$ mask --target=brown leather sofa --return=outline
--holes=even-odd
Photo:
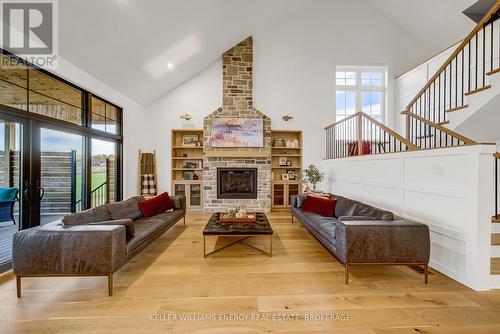
[[[326,217],[301,210],[305,196],[291,196],[292,223],[295,216],[309,232],[345,266],[345,284],[349,283],[349,267],[355,265],[412,265],[423,266],[426,284],[428,280],[428,265],[430,254],[430,242],[429,229],[427,225],[415,222],[394,216],[392,212],[373,207],[364,203],[339,196],[334,196],[337,201],[335,208],[335,217]]]
[[[101,222],[96,218],[109,216],[111,205],[116,212],[129,210],[131,206],[127,201],[109,204],[89,210],[80,214],[71,214],[73,221],[78,221],[73,225],[64,224],[62,220],[41,226],[20,231],[13,236],[13,253],[12,257],[13,271],[16,276],[17,294],[21,298],[21,277],[93,276],[107,276],[109,296],[113,296],[113,274],[132,258],[144,249],[177,222],[183,219],[185,225],[186,200],[184,196],[170,196],[174,203],[174,209],[149,218],[141,217],[134,219],[123,219]],[[88,216],[93,217],[95,221],[89,222]],[[134,206],[133,210],[138,211]]]

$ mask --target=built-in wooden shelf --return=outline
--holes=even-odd
[[[278,138],[282,138],[285,142],[289,140],[298,140],[300,146],[296,147],[279,147],[273,146],[271,152],[271,167],[272,171],[271,190],[272,211],[289,210],[290,205],[290,196],[300,194],[302,191],[302,184],[297,180],[282,180],[282,174],[289,174],[286,172],[292,170],[296,175],[301,173],[302,165],[302,148],[303,144],[302,139],[302,131],[298,130],[272,130],[271,135],[273,143]],[[279,166],[279,157],[285,157],[292,162],[290,166]]]
[[[172,168],[172,170],[177,171],[203,171],[203,169],[201,168]]]
[[[303,148],[299,146],[300,147],[272,147],[272,149],[276,149],[289,150],[300,150]]]
[[[172,146],[173,149],[193,149],[202,150],[203,148],[203,146],[189,146],[175,145],[177,146]]]
[[[199,144],[203,141],[203,129],[173,129],[171,135],[171,141],[172,145],[171,154],[172,158],[171,171],[172,178],[171,185],[171,192],[175,195],[184,195],[186,198],[186,204],[188,211],[201,211],[203,207],[203,202],[202,198],[203,192],[203,146],[183,146],[183,137],[186,135],[197,135]],[[199,163],[199,168],[184,168],[185,161],[193,160]],[[194,174],[199,178],[196,180],[188,179],[184,179],[186,173]],[[188,157],[178,156],[182,154],[187,154]]]
[[[274,153],[273,152],[272,157],[300,157],[303,155],[299,154],[278,154]]]
[[[172,157],[173,160],[203,160],[203,157]]]

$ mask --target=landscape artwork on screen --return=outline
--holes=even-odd
[[[263,119],[259,118],[215,118],[212,120],[212,124],[211,147],[232,147],[236,148],[247,147],[263,147]]]

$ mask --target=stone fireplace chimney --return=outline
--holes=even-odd
[[[253,37],[249,37],[237,45],[223,54],[223,108],[227,110],[251,110],[253,107],[253,78],[252,74],[253,68]]]
[[[204,123],[203,196],[203,206],[205,212],[225,211],[230,208],[243,207],[250,211],[269,212],[271,208],[271,119],[253,107],[253,37],[249,37],[223,54],[223,96],[222,107],[218,109],[204,118]],[[264,146],[252,148],[247,147],[235,148],[212,147],[210,142],[213,118],[261,118],[263,122]],[[218,172],[222,169],[256,169],[257,183],[257,197],[242,199],[221,197],[218,187]]]

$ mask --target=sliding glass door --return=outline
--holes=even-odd
[[[9,265],[11,259],[12,239],[13,234],[23,227],[29,225],[29,212],[25,209],[29,207],[28,200],[29,187],[24,187],[29,184],[29,173],[27,173],[29,161],[29,157],[26,150],[28,141],[28,123],[26,120],[12,116],[0,115],[0,270]]]
[[[39,212],[41,225],[61,219],[63,216],[73,212],[81,211],[83,207],[84,190],[83,183],[84,178],[83,169],[83,153],[85,141],[83,136],[47,128],[42,125],[38,131],[40,150],[34,154],[36,162],[39,167],[36,171],[37,177],[35,185],[39,199]]]

